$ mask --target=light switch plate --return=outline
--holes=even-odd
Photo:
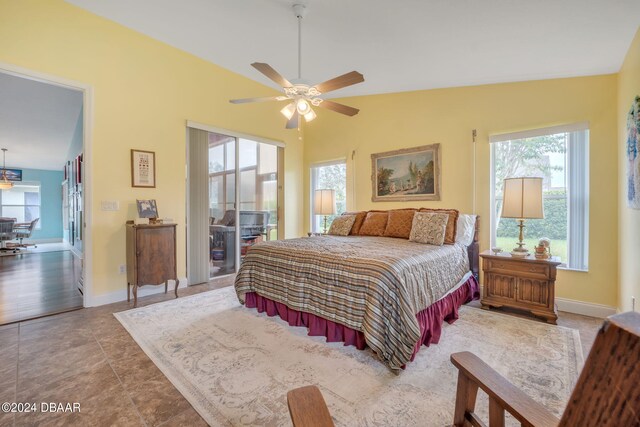
[[[118,211],[119,209],[119,202],[117,201],[111,201],[107,200],[105,201],[101,201],[101,210],[104,211]]]

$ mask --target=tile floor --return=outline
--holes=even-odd
[[[59,414],[54,413],[6,414],[0,413],[0,426],[53,425],[193,426],[206,425],[196,412],[137,345],[111,313],[130,309],[130,304],[121,303],[81,310],[0,327],[0,402],[76,402],[81,404],[81,413]],[[579,329],[585,350],[590,348],[601,320],[562,312],[558,324]],[[228,276],[203,285],[192,286],[179,292],[183,296],[231,285],[233,278]],[[139,299],[139,307],[172,298],[163,293]]]

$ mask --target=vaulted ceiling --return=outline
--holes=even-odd
[[[613,73],[618,71],[640,22],[640,1],[636,0],[358,0],[299,0],[308,5],[303,24],[303,78],[313,84],[355,69],[365,75],[365,83],[335,92],[334,96],[360,95],[468,85]],[[291,10],[292,0],[67,0],[76,5],[257,81],[277,87],[248,65],[256,61],[268,63],[286,77],[295,78],[297,74],[297,22]]]

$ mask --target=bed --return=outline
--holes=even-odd
[[[421,346],[439,342],[442,321],[453,322],[461,305],[479,296],[476,278],[478,271],[477,220],[472,243],[468,245],[457,243],[451,245],[431,246],[391,237],[349,236],[319,236],[258,243],[248,252],[236,277],[235,287],[238,298],[248,308],[255,308],[272,316],[278,315],[292,326],[307,326],[310,335],[326,336],[329,342],[339,341],[364,349],[367,345],[393,370],[401,369],[414,358]]]

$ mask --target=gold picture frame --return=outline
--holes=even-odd
[[[372,202],[393,201],[441,201],[441,164],[440,143],[373,154],[372,155]]]
[[[155,152],[133,149],[131,149],[131,187],[154,188],[156,187],[156,183]]]

